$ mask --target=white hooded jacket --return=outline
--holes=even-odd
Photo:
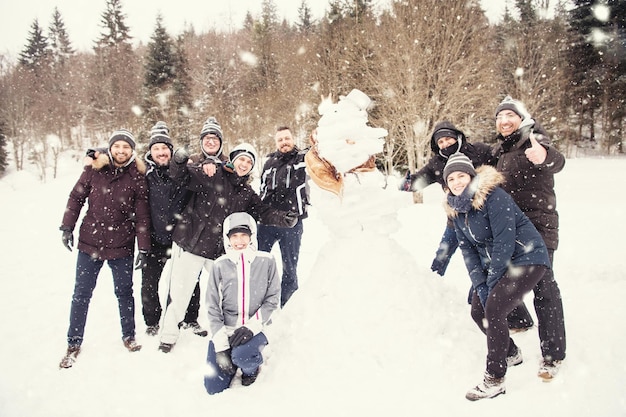
[[[231,348],[228,339],[236,328],[244,326],[251,330],[254,335],[260,333],[274,311],[279,306],[281,286],[275,259],[271,254],[257,250],[257,226],[255,221],[248,213],[238,212],[230,215],[224,220],[223,235],[226,254],[215,260],[208,283],[207,296],[208,313],[213,342],[217,353]],[[246,226],[251,232],[251,242],[245,250],[236,250],[230,246],[228,231],[239,226]]]

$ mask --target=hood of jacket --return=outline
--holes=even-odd
[[[504,181],[504,176],[493,167],[484,164],[476,169],[477,176],[467,185],[475,190],[472,200],[472,209],[479,210],[483,208],[488,195],[497,187],[501,185]],[[457,217],[458,213],[456,210],[451,207],[446,198],[444,202],[444,208],[448,216],[452,218]],[[446,195],[450,194],[450,190],[446,190]]]
[[[234,228],[239,226],[243,226],[247,228],[251,231],[251,240],[248,248],[256,251],[258,247],[257,234],[257,224],[254,218],[249,214],[245,212],[235,212],[226,217],[224,221],[222,231],[224,243],[224,248],[227,254],[237,251],[230,246],[230,240],[228,236],[229,231]]]

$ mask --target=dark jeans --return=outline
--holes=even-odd
[[[507,316],[515,307],[519,305],[525,294],[533,290],[544,277],[549,268],[542,265],[529,265],[516,267],[515,277],[507,272],[490,292],[484,309],[475,291],[472,298],[472,317],[482,331],[487,337],[487,345],[488,349],[486,371],[497,378],[503,377],[507,371],[506,357],[514,353],[517,348],[510,337],[507,322]]]
[[[566,353],[566,337],[564,319],[564,312],[560,290],[554,277],[553,270],[549,269],[543,277],[537,284],[534,289],[534,305],[537,317],[542,356],[548,360],[561,360],[565,359]],[[554,250],[549,249],[548,253],[552,265],[554,257]]]
[[[67,336],[68,344],[75,345],[81,345],[83,340],[85,326],[90,302],[100,269],[103,265],[104,261],[91,258],[88,254],[79,251],[76,266],[76,278],[70,313],[70,323]],[[133,256],[126,257],[107,261],[112,273],[114,285],[114,291],[117,298],[122,332],[122,338],[135,337],[135,323],[134,319],[135,309],[133,293]]]
[[[166,263],[170,256],[171,246],[163,246],[153,244],[149,253],[147,265],[142,271],[142,285],[141,289],[142,303],[142,312],[146,326],[155,326],[159,324],[162,312],[162,307],[160,303],[158,291],[160,278]],[[186,311],[184,321],[188,323],[193,322],[197,322],[199,313],[200,303],[200,284],[199,281],[195,288],[189,304]]]
[[[277,227],[260,224],[258,228],[258,249],[266,252],[270,252],[274,243],[278,241],[281,253],[283,270],[282,274],[281,289],[281,308],[285,305],[289,299],[298,288],[297,267],[303,231],[303,224],[302,219],[299,219],[296,225],[292,228]]]
[[[266,336],[261,332],[256,335],[247,343],[236,347],[230,352],[233,365],[241,370],[244,375],[250,375],[254,374],[263,361],[262,351],[268,343]],[[211,371],[204,375],[204,384],[206,389],[209,394],[215,394],[223,391],[229,387],[233,379],[234,375],[223,371],[217,364],[215,348],[211,340],[208,347],[206,362]]]

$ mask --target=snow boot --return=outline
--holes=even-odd
[[[78,345],[68,345],[68,347],[65,355],[62,359],[59,365],[59,368],[68,368],[72,367],[78,356],[82,348]]]
[[[562,361],[558,360],[547,360],[545,358],[542,362],[538,372],[538,376],[545,382],[550,382],[557,374],[560,368]]]
[[[242,374],[241,379],[242,385],[244,386],[248,386],[254,383],[256,380],[260,372],[261,368],[260,365],[253,374],[249,375]]]
[[[129,352],[136,352],[140,350],[141,350],[142,346],[137,343],[134,337],[130,336],[123,339],[123,343],[125,348],[127,348]]]
[[[466,399],[473,401],[488,398],[493,398],[501,394],[505,394],[506,392],[504,381],[505,377],[497,378],[486,372],[485,373],[483,382],[479,384],[475,387],[470,390],[466,393]]]
[[[159,325],[155,325],[153,326],[147,326],[146,330],[146,334],[150,336],[154,336],[158,335],[159,329]]]
[[[518,346],[515,354],[506,357],[507,367],[517,366],[523,362],[523,359],[521,350]]]
[[[185,323],[184,322],[182,327],[185,329],[192,329],[192,330],[194,334],[202,337],[206,337],[208,335],[208,331],[204,329],[200,326],[198,322],[194,321],[194,322]]]
[[[161,342],[158,348],[158,350],[164,353],[169,353],[172,349],[174,345],[172,342],[172,344],[168,343]]]

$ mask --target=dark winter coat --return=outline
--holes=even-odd
[[[542,134],[535,133],[535,138],[548,151],[544,163],[536,165],[529,161],[525,154],[525,150],[531,146],[529,136],[532,126],[527,126],[520,129],[508,137],[498,136],[499,143],[494,149],[494,155],[497,159],[497,170],[504,174],[505,180],[502,188],[510,194],[521,209],[531,220],[543,238],[548,248],[556,250],[558,246],[558,239],[559,219],[556,207],[556,196],[554,188],[554,175],[562,170],[565,164],[565,157],[555,148],[551,144],[548,137]]]
[[[282,153],[278,151],[271,153],[264,165],[261,177],[260,194],[262,201],[274,208],[286,211],[297,212],[302,220],[307,217],[307,205],[309,205],[306,169],[304,158],[307,151],[299,151],[296,147],[288,153]]]
[[[215,259],[224,253],[222,234],[222,225],[226,217],[234,212],[246,212],[253,216],[257,221],[262,220],[264,223],[281,227],[290,227],[285,218],[286,212],[274,209],[264,203],[247,182],[248,176],[240,177],[225,165],[220,165],[213,177],[209,177],[203,172],[201,164],[180,164],[173,162],[170,166],[170,175],[192,192],[189,201],[182,212],[182,216],[175,228],[172,240],[185,251],[210,259]]]
[[[107,260],[133,256],[136,236],[138,249],[148,251],[150,247],[150,215],[144,161],[136,160],[119,169],[111,164],[107,153],[102,153],[89,165],[85,166],[79,179],[70,194],[62,222],[61,230],[74,230],[77,221],[84,204],[88,199],[88,207],[80,227],[77,249],[101,260]]]
[[[146,178],[148,186],[150,211],[151,215],[151,234],[152,242],[164,247],[168,247],[172,245],[172,237],[175,225],[188,199],[187,188],[176,182],[169,175],[169,166],[157,166],[148,154],[145,159],[149,166],[149,170],[146,174]]]
[[[458,143],[450,147],[454,148],[449,155],[437,153],[431,158],[425,166],[410,176],[411,185],[409,191],[422,191],[423,189],[436,182],[445,188],[445,181],[443,178],[443,170],[450,154],[460,152],[466,155],[472,162],[475,167],[483,165],[495,165],[495,159],[492,154],[492,150],[490,146],[481,142],[474,143],[462,142],[459,148]]]
[[[484,166],[477,169],[477,175],[468,186],[463,195],[471,198],[471,206],[467,212],[462,212],[456,207],[452,207],[450,194],[445,206],[447,214],[453,221],[460,247],[474,288],[485,282],[490,291],[509,269],[517,265],[543,265],[551,267],[546,246],[538,231],[509,195],[500,186],[504,177],[492,167]]]

